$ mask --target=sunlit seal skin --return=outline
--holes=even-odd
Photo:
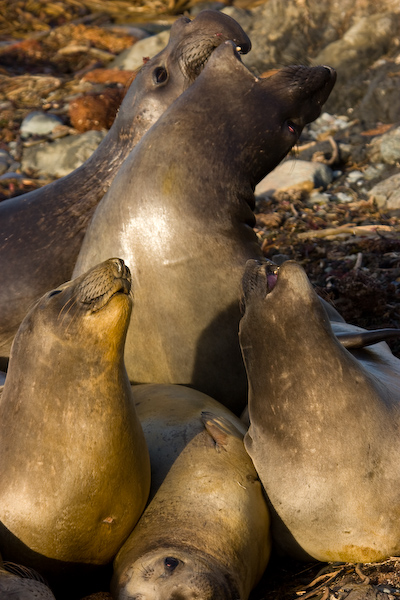
[[[123,362],[123,349],[132,304],[130,296],[131,278],[128,270],[120,259],[110,259],[84,275],[46,294],[27,315],[19,329],[12,348],[9,369],[0,402],[0,480],[0,547],[3,558],[35,568],[61,589],[57,597],[73,598],[67,586],[81,585],[80,576],[89,584],[89,576],[96,566],[109,563],[131,531],[144,508],[150,488],[150,463],[145,438],[135,411],[130,385]]]
[[[260,482],[243,445],[243,427],[239,420],[223,406],[200,392],[183,386],[163,385],[133,386],[136,407],[144,430],[150,453],[152,468],[152,499],[134,530],[115,558],[112,588],[114,598],[122,600],[168,600],[174,598],[181,600],[197,598],[204,600],[246,600],[266,567],[270,552],[269,517]]]
[[[250,40],[241,28],[231,17],[215,11],[202,11],[193,21],[181,16],[172,26],[169,42],[165,49],[145,64],[128,90],[112,127],[94,154],[79,168],[70,174],[38,190],[0,203],[0,261],[2,266],[0,276],[0,357],[8,357],[13,337],[32,303],[40,298],[44,293],[70,279],[87,226],[98,203],[107,190],[124,160],[143,135],[157,120],[165,110],[199,74],[212,51],[225,40],[230,39],[245,53],[251,49]],[[53,269],[47,268],[50,260],[58,267]]]
[[[350,352],[337,340],[336,334],[361,330],[345,323],[330,323],[302,267],[293,261],[285,262],[278,271],[267,263],[249,261],[243,280],[244,315],[240,324],[240,341],[249,381],[249,405],[250,427],[245,439],[245,444],[267,493],[272,509],[273,534],[278,544],[287,552],[298,557],[311,557],[323,561],[375,562],[400,553],[399,517],[400,513],[399,427],[400,423],[400,360],[394,357],[384,342]]]
[[[20,565],[9,563],[4,564],[0,558],[0,598],[7,600],[55,600],[53,593],[40,575],[32,569],[28,569]]]
[[[241,62],[232,43],[226,42],[214,51],[199,77],[164,114],[129,156],[95,214],[84,241],[75,272],[79,274],[103,258],[117,254],[124,258],[137,282],[135,306],[127,339],[125,359],[130,380],[139,383],[176,383],[189,385],[212,396],[239,414],[246,401],[246,379],[237,337],[239,310],[240,283],[246,259],[262,256],[254,228],[254,185],[275,167],[296,142],[304,125],[317,117],[334,84],[335,74],[327,67],[287,67],[265,80],[255,78]]]

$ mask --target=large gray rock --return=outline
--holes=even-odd
[[[148,57],[151,58],[160,52],[168,43],[170,32],[167,30],[138,41],[132,47],[127,49],[120,53],[116,59],[109,64],[109,68],[120,68],[124,70],[135,70],[139,68],[143,65],[143,59]]]
[[[276,191],[283,191],[298,186],[304,186],[311,190],[314,188],[326,188],[328,184],[332,181],[333,175],[332,171],[328,166],[323,163],[303,161],[304,160],[293,160],[289,159],[282,163],[263,179],[256,187],[255,192],[256,196],[265,195],[271,195]]]
[[[357,46],[365,38],[360,37],[366,26],[365,24],[357,25],[362,18],[368,19],[378,13],[400,12],[399,0],[382,0],[378,3],[374,0],[311,0],[306,2],[298,0],[270,0],[249,11],[229,8],[223,10],[238,20],[252,41],[253,51],[243,59],[247,66],[260,74],[265,70],[288,64],[308,62],[310,56],[314,64],[318,63],[315,57],[330,44],[340,40],[344,32],[354,29],[348,36],[348,41],[355,39]],[[395,46],[395,41],[386,23],[384,28],[388,33],[387,44]],[[372,35],[372,45],[376,36],[381,36],[382,25],[378,17],[379,27]]]
[[[370,196],[376,203],[378,207],[391,210],[400,210],[400,173],[397,173],[374,186],[369,192]]]
[[[360,18],[343,36],[340,40],[333,42],[324,48],[314,59],[316,64],[325,64],[333,67],[339,72],[341,80],[350,78],[372,64],[375,60],[387,52],[397,31],[397,22],[393,13],[385,13]]]
[[[80,135],[69,136],[50,143],[39,144],[24,149],[22,160],[22,170],[25,172],[34,172],[39,175],[48,175],[58,177],[66,175],[80,166],[84,161],[88,159],[108,132],[102,131],[89,131]]]

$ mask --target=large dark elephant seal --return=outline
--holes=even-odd
[[[132,533],[114,560],[113,595],[118,600],[168,600],[174,598],[181,600],[199,599],[204,600],[245,600],[265,569],[270,552],[269,517],[261,486],[251,461],[244,449],[242,424],[230,411],[209,397],[195,390],[181,386],[150,385],[133,387],[136,408],[141,421],[149,449],[152,467],[152,500]]]
[[[244,315],[240,324],[240,340],[249,382],[249,413],[251,425],[245,439],[245,444],[267,493],[271,505],[274,537],[284,550],[297,557],[309,556],[322,561],[375,562],[400,553],[399,517],[400,513],[400,436],[400,360],[393,356],[385,342],[349,353],[337,339],[335,335],[364,331],[345,323],[330,323],[302,267],[291,260],[279,267],[250,260],[243,279]]]
[[[27,315],[19,329],[12,347],[9,369],[0,402],[0,482],[0,550],[4,558],[35,568],[46,576],[52,584],[60,586],[60,597],[71,598],[68,586],[83,586],[92,569],[110,562],[136,523],[146,503],[150,487],[150,463],[145,438],[135,411],[130,385],[123,362],[123,350],[131,309],[131,275],[121,259],[111,259],[93,269],[88,273],[46,294]]]
[[[139,383],[172,383],[187,384],[212,396],[238,414],[246,402],[246,379],[238,342],[240,283],[246,259],[262,256],[254,229],[254,186],[267,173],[275,167],[296,142],[304,125],[317,117],[334,84],[335,75],[328,67],[287,67],[265,80],[255,78],[241,62],[232,43],[227,42],[215,50],[197,80],[172,105],[130,154],[96,212],[84,240],[75,271],[77,275],[107,256],[120,255],[127,262],[137,284],[135,291],[135,306],[127,339],[125,360],[130,380]]]
[[[164,111],[197,77],[213,50],[225,40],[230,39],[245,53],[251,46],[249,38],[232,18],[216,11],[202,11],[193,21],[181,16],[172,26],[170,40],[166,48],[144,65],[126,95],[111,129],[94,154],[79,168],[72,173],[38,190],[0,203],[0,357],[8,357],[12,341],[18,327],[31,305],[47,291],[70,279],[87,226],[98,203],[107,190],[124,160],[143,135],[157,120]],[[53,261],[57,268],[49,268],[49,261]]]

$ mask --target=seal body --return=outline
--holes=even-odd
[[[270,551],[269,517],[260,482],[243,445],[243,427],[239,420],[223,406],[202,393],[182,386],[164,385],[133,386],[135,402],[149,448],[152,467],[152,499],[134,530],[116,557],[112,587],[114,596],[119,599],[166,600],[171,598],[213,600],[245,600],[265,569]]]
[[[8,357],[13,337],[31,305],[49,290],[70,279],[87,226],[98,203],[107,190],[124,160],[143,135],[157,120],[164,111],[195,79],[215,47],[230,38],[244,53],[250,49],[250,40],[237,23],[227,15],[206,9],[192,21],[185,17],[179,18],[171,28],[170,40],[165,49],[145,64],[128,90],[112,127],[96,151],[82,166],[70,174],[40,189],[0,203],[0,260],[2,266],[0,276],[0,357]],[[56,263],[58,268],[48,269],[49,259]]]
[[[246,403],[246,379],[237,337],[239,314],[240,283],[246,259],[262,256],[254,229],[254,186],[264,175],[275,167],[296,142],[304,124],[317,116],[334,83],[334,74],[327,68],[287,67],[266,80],[257,80],[242,64],[231,43],[227,42],[214,51],[199,77],[171,106],[130,154],[96,212],[84,240],[75,271],[79,274],[103,258],[117,254],[124,258],[137,282],[135,306],[127,339],[125,359],[130,380],[137,383],[172,383],[187,384],[212,396],[238,414]]]
[[[0,547],[3,558],[35,568],[60,587],[60,594],[67,593],[69,584],[79,586],[96,566],[109,563],[133,528],[147,501],[150,485],[150,467],[146,442],[134,407],[130,385],[123,362],[123,349],[131,308],[129,272],[121,259],[111,259],[82,276],[46,294],[27,315],[20,327],[12,348],[10,365],[0,402],[0,442],[1,450],[0,473]]]
[[[399,427],[400,423],[400,361],[393,356],[384,342],[350,352],[344,348],[335,334],[351,333],[361,329],[337,321],[331,324],[302,267],[293,261],[284,262],[276,276],[276,266],[271,270],[268,264],[250,261],[243,280],[245,313],[240,324],[240,341],[249,381],[249,407],[250,427],[244,441],[272,505],[272,520],[275,539],[289,553],[298,557],[311,557],[323,561],[375,562],[398,554],[400,550],[400,535],[398,524],[400,513]]]

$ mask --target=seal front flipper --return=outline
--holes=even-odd
[[[209,411],[202,411],[201,416],[202,420],[207,431],[213,440],[215,444],[217,451],[224,449],[228,446],[229,440],[232,436],[243,440],[243,435],[229,420],[222,416],[218,416]]]
[[[375,344],[400,337],[400,329],[388,328],[378,330],[369,330],[351,333],[341,333],[335,334],[338,340],[345,348],[352,349],[358,349]]]

